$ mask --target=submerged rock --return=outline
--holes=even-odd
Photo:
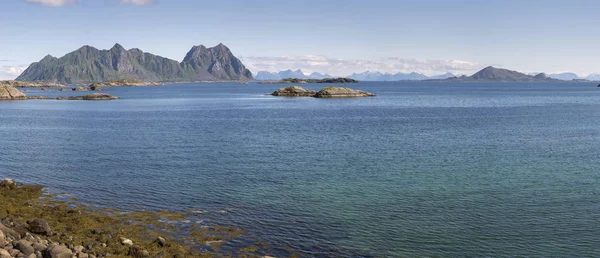
[[[319,98],[343,98],[364,97],[375,96],[374,94],[359,90],[355,90],[350,88],[342,87],[328,87],[323,89],[316,93],[314,97]]]
[[[280,96],[299,97],[313,97],[316,93],[316,91],[304,89],[304,88],[297,86],[288,86],[277,90],[270,95],[276,96]]]

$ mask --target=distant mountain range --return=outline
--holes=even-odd
[[[547,76],[543,72],[536,75],[530,75],[515,71],[489,66],[470,76],[466,76],[454,77],[443,80],[446,81],[501,81],[512,82],[545,81],[559,81],[559,79],[554,79]]]
[[[193,47],[187,54],[182,62],[177,61],[144,52],[136,48],[127,50],[117,43],[109,50],[99,50],[90,46],[85,46],[60,58],[48,55],[38,62],[32,64],[15,80],[24,81],[41,81],[68,84],[89,83],[120,79],[135,79],[148,82],[209,81],[242,81],[253,80],[252,73],[244,66],[240,60],[233,55],[229,48],[222,44],[209,48],[202,45]]]
[[[600,79],[600,74],[591,74],[585,77],[580,76],[575,73],[569,72],[564,72],[562,73],[558,73],[548,74],[548,77],[556,79],[568,81],[573,80],[580,80],[599,81]]]
[[[333,76],[327,74],[323,74],[315,72],[307,76],[300,69],[293,71],[290,69],[287,70],[278,72],[279,73],[265,71],[261,71],[256,74],[255,79],[258,80],[280,80],[288,78],[309,79],[316,79],[333,78]]]
[[[412,80],[442,79],[454,77],[455,75],[451,73],[429,77],[419,73],[398,73],[394,74],[367,71],[362,73],[354,73],[345,77],[361,81],[389,81]],[[313,73],[307,76],[299,69],[294,71],[290,70],[282,71],[277,73],[265,71],[258,72],[255,77],[256,80],[281,80],[287,78],[312,79],[334,78],[331,75],[318,73]]]

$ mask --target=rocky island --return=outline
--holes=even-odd
[[[294,97],[303,97],[326,98],[345,98],[366,97],[375,96],[374,94],[359,90],[355,90],[350,88],[340,87],[328,87],[324,88],[319,91],[308,90],[303,88],[299,86],[289,86],[279,89],[269,95],[275,96]]]
[[[55,97],[37,96],[28,96],[14,87],[10,86],[0,86],[0,100],[87,100],[91,101],[100,100],[114,100],[119,98],[108,94],[102,93],[95,93],[82,96]]]
[[[163,85],[162,83],[150,82],[145,82],[140,80],[134,79],[123,79],[119,80],[111,80],[104,82],[100,82],[91,84],[89,87],[93,90],[94,88],[107,87],[112,87],[133,86],[159,86]]]
[[[360,81],[349,78],[344,78],[340,77],[339,78],[335,78],[313,79],[308,79],[292,78],[288,78],[277,81],[261,81],[258,83],[265,84],[285,84],[292,83],[296,84],[317,83],[332,83],[330,84],[337,83],[360,83],[358,82]]]
[[[489,66],[470,76],[466,76],[454,77],[449,78],[440,80],[427,80],[430,81],[438,81],[461,82],[543,82],[562,81],[548,77],[545,73],[540,73],[536,75],[528,75],[520,72]]]

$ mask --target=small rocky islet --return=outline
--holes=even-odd
[[[95,93],[89,94],[82,96],[69,96],[57,97],[35,96],[28,96],[16,88],[12,86],[0,86],[0,100],[87,100],[91,101],[104,100],[112,100],[119,99],[118,97],[114,96],[104,93]]]
[[[184,229],[173,226],[174,221],[186,220],[187,213],[161,212],[122,212],[112,209],[99,210],[71,201],[67,202],[58,200],[44,192],[42,186],[18,184],[13,179],[5,179],[0,182],[0,258],[22,257],[27,258],[83,258],[128,257],[138,258],[155,257],[173,258],[186,257],[269,257],[257,254],[257,250],[266,247],[261,244],[249,243],[247,246],[232,252],[222,253],[218,250],[223,243],[242,237],[245,231],[240,229],[220,226],[201,226],[193,225]]]
[[[374,94],[360,90],[353,89],[344,87],[328,87],[324,88],[319,91],[310,90],[303,88],[299,86],[288,86],[279,89],[269,95],[275,96],[292,97],[303,97],[326,98],[347,98],[366,97],[370,97],[375,96]]]

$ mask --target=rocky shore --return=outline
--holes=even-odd
[[[94,83],[89,86],[90,88],[101,87],[112,87],[131,86],[159,86],[163,85],[162,83],[150,82],[146,82],[138,80],[132,79],[124,79],[120,80],[111,80],[104,82]]]
[[[10,86],[20,88],[50,88],[55,87],[59,88],[60,87],[66,87],[65,85],[57,83],[47,82],[27,82],[23,81],[7,80],[3,80],[1,81],[0,82],[0,87],[5,86]]]
[[[102,93],[96,93],[90,94],[83,96],[77,96],[57,97],[35,96],[28,96],[14,87],[12,86],[0,86],[0,100],[88,100],[92,101],[101,100],[114,100],[119,98],[108,94]]]
[[[77,203],[56,201],[52,196],[44,194],[41,186],[18,184],[10,179],[4,179],[0,184],[0,258],[24,257],[29,258],[61,258],[144,257],[219,257],[224,256],[265,257],[256,253],[259,247],[251,246],[224,255],[218,251],[221,244],[229,240],[238,238],[245,232],[239,229],[219,227],[200,227],[193,225],[182,232],[170,222],[185,219],[185,213],[156,212],[121,212],[114,210],[94,210]]]
[[[304,97],[327,98],[345,98],[366,97],[375,96],[374,94],[359,90],[343,87],[328,87],[324,88],[319,91],[308,90],[298,86],[286,86],[288,87],[281,88],[270,94],[270,95],[274,96],[295,97]]]

